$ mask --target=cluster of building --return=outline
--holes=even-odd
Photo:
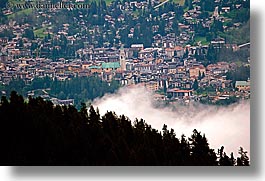
[[[203,88],[212,87],[216,92],[216,96],[221,96],[218,90],[228,88],[231,90],[235,88],[232,84],[232,80],[227,80],[225,75],[228,71],[237,69],[236,63],[219,62],[215,64],[210,64],[206,67],[195,59],[191,53],[187,58],[183,58],[184,53],[190,46],[182,48],[178,46],[173,48],[173,54],[171,48],[144,48],[142,44],[134,44],[129,48],[112,49],[106,48],[99,48],[95,49],[86,56],[89,57],[85,62],[80,59],[65,60],[64,57],[55,62],[50,59],[44,58],[27,58],[23,57],[18,59],[8,60],[8,56],[4,54],[0,54],[0,80],[2,84],[8,84],[12,79],[17,78],[23,79],[26,83],[30,83],[35,77],[48,77],[62,81],[70,79],[77,76],[99,76],[102,80],[110,82],[114,79],[120,82],[121,85],[127,86],[137,84],[145,86],[148,90],[153,91],[164,90],[165,96],[160,99],[172,98],[170,99],[190,99],[193,95],[195,79],[198,81],[198,87]],[[240,91],[249,92],[249,89],[244,86],[250,83],[237,82],[236,87]],[[234,91],[227,94],[234,94]],[[135,53],[138,57],[134,58]]]
[[[202,95],[194,95],[196,81],[198,83],[198,87],[206,90],[210,86],[213,90],[213,100],[226,98],[230,96],[238,96],[246,98],[250,97],[250,80],[236,82],[235,87],[232,83],[232,80],[227,80],[225,74],[229,71],[234,70],[238,67],[235,63],[221,62],[205,66],[195,58],[195,54],[199,52],[203,56],[207,55],[208,45],[203,45],[199,43],[195,46],[187,45],[188,41],[194,37],[190,32],[194,32],[195,24],[202,21],[204,27],[210,26],[214,18],[220,18],[225,21],[220,14],[230,12],[229,8],[224,7],[220,10],[216,9],[212,17],[208,19],[198,19],[201,9],[199,6],[194,6],[195,8],[184,13],[183,17],[186,22],[177,24],[182,32],[178,35],[171,33],[164,35],[156,34],[153,38],[152,47],[145,48],[143,44],[132,44],[129,48],[125,48],[120,44],[116,47],[108,47],[96,48],[95,44],[92,40],[89,44],[85,39],[85,47],[75,50],[75,56],[71,59],[60,58],[54,62],[51,58],[40,57],[36,51],[34,58],[31,48],[34,42],[40,47],[46,47],[51,46],[51,42],[44,42],[39,39],[30,40],[22,36],[24,30],[31,26],[28,24],[18,25],[16,22],[10,21],[9,25],[0,25],[0,30],[6,28],[5,26],[11,27],[15,37],[10,40],[6,37],[0,38],[0,84],[7,84],[13,79],[21,78],[28,84],[35,78],[47,76],[62,81],[70,79],[77,76],[99,76],[101,79],[109,82],[113,80],[119,81],[121,85],[128,86],[138,84],[144,86],[151,91],[160,91],[161,95],[155,95],[159,99],[185,99],[183,100],[196,99]],[[74,46],[76,41],[80,41],[87,38],[77,35],[68,35],[69,24],[65,24],[58,30],[57,34],[52,33],[51,28],[45,28],[46,34],[53,34],[53,38],[65,36],[68,44]],[[126,3],[125,6],[121,6],[120,9],[129,11],[131,7],[141,8],[149,5],[145,1],[140,3],[134,2]],[[232,47],[235,51],[242,47],[235,45],[226,44],[224,39],[219,38],[212,40],[211,45],[226,46]],[[50,15],[40,12],[40,16],[47,17],[42,26],[46,27],[50,25],[48,20]],[[161,18],[170,20],[174,15],[172,11],[161,15]],[[96,25],[90,31],[95,34],[100,30]],[[112,20],[112,16],[105,16],[105,20]],[[79,21],[83,28],[88,29],[82,21]],[[22,39],[23,47],[19,47],[19,43]],[[236,7],[240,9],[240,3]],[[153,30],[158,27],[152,27]]]

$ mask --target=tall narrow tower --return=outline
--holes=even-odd
[[[218,18],[219,17],[219,13],[218,6],[216,6],[214,11],[213,16],[214,17]]]
[[[124,71],[126,70],[126,66],[125,53],[123,45],[122,45],[120,49],[119,61],[120,61],[121,70]]]

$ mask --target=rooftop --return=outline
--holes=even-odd
[[[119,68],[120,67],[120,63],[118,62],[110,62],[106,63],[104,62],[102,63],[102,67],[103,69],[110,68]]]
[[[250,82],[248,81],[237,81],[236,80],[235,87],[240,86],[250,86]]]

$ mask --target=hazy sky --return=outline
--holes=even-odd
[[[101,115],[105,114],[108,111],[114,111],[118,116],[123,114],[130,118],[132,122],[137,118],[142,118],[155,129],[161,131],[163,124],[168,125],[168,129],[173,128],[178,138],[183,134],[190,137],[194,128],[206,135],[211,148],[217,149],[224,145],[226,154],[233,152],[236,156],[240,146],[241,146],[248,151],[248,156],[250,156],[250,101],[242,101],[237,104],[231,105],[227,107],[220,107],[200,104],[184,106],[178,105],[172,105],[167,107],[159,108],[153,103],[152,94],[142,87],[136,87],[134,88],[122,88],[115,94],[109,94],[104,96],[103,98],[97,99],[92,103],[95,107],[98,107]]]

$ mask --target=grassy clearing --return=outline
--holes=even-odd
[[[133,12],[134,17],[138,17],[140,14],[140,12],[138,10]]]
[[[43,38],[47,35],[45,34],[44,33],[46,29],[46,27],[42,27],[44,28],[40,28],[36,30],[34,30],[34,34],[35,38],[36,36],[40,38]]]
[[[173,2],[178,3],[182,6],[184,5],[185,1],[186,0],[173,0]]]
[[[23,9],[19,9],[15,8],[16,9],[19,11],[13,13],[13,14],[6,16],[9,18],[7,19],[12,19],[16,16],[19,16],[28,15],[32,13],[34,9],[30,8]],[[25,2],[25,0],[8,0],[8,1],[10,4],[11,5],[15,7],[16,7],[17,4],[24,4]],[[32,0],[32,2],[38,1],[36,0]]]
[[[9,20],[10,19],[11,19],[15,17],[16,16],[28,15],[32,13],[33,11],[34,10],[29,8],[27,9],[23,9],[14,13],[7,16]]]
[[[206,39],[206,37],[202,37],[198,36],[196,37],[195,38],[195,42],[199,42],[200,41],[202,45],[208,45],[209,43]]]

